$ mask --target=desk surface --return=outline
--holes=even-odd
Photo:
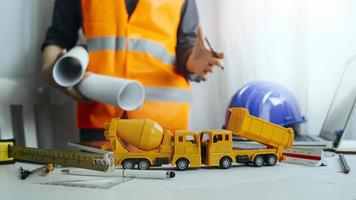
[[[198,169],[181,172],[176,172],[176,178],[169,180],[161,180],[133,179],[108,189],[97,189],[37,184],[40,183],[63,180],[81,180],[93,178],[90,177],[63,175],[58,169],[46,176],[34,175],[25,180],[19,180],[18,175],[20,166],[30,169],[35,169],[38,165],[19,163],[12,165],[4,165],[0,166],[0,194],[1,199],[52,200],[75,199],[79,200],[130,199],[181,199],[238,199],[246,198],[251,199],[305,199],[356,200],[356,174],[353,170],[348,174],[343,174],[340,170],[340,164],[337,156],[327,158],[328,162],[328,166],[318,167],[309,167],[283,163],[279,163],[274,167],[263,167],[259,168],[244,166],[236,166],[227,170],[215,169]],[[351,168],[356,171],[356,155],[346,155],[346,158]]]

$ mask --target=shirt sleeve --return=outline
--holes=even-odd
[[[177,71],[187,78],[190,79],[189,73],[186,66],[186,63],[189,57],[192,52],[192,49],[197,38],[196,32],[199,25],[199,18],[196,4],[195,0],[185,0],[182,11],[181,19],[178,30],[177,37],[177,47],[176,45],[177,62],[176,67]]]
[[[55,0],[54,8],[51,26],[48,29],[46,33],[45,40],[42,46],[42,49],[48,45],[56,45],[69,50],[74,47],[78,39],[78,30],[80,29],[82,21],[81,5],[80,0]]]

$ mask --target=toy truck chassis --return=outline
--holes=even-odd
[[[258,167],[265,165],[270,166],[274,166],[278,160],[280,161],[284,159],[282,155],[283,149],[291,146],[294,138],[293,130],[281,127],[250,115],[246,109],[238,108],[232,108],[228,128],[228,130],[212,130],[199,133],[192,131],[175,131],[174,134],[166,130],[163,134],[163,129],[156,123],[151,120],[137,120],[133,122],[121,123],[125,128],[120,128],[119,125],[122,120],[118,119],[113,119],[110,124],[106,125],[105,135],[110,143],[103,146],[103,149],[110,149],[114,151],[116,165],[121,165],[126,169],[132,169],[136,167],[140,169],[147,169],[151,166],[160,166],[164,164],[171,164],[176,166],[178,170],[184,170],[190,167],[201,167],[203,164],[209,166],[218,166],[224,169],[230,168],[233,163],[252,163]],[[233,147],[233,133],[260,143],[266,146],[266,148],[260,149],[239,149]],[[129,150],[128,146],[120,134],[128,130],[134,130],[131,134],[140,134],[144,133],[144,136],[138,135],[125,135],[128,137],[137,139],[143,138],[146,140],[138,140],[137,144],[144,146],[146,142],[150,144],[151,150],[139,150],[141,149]],[[155,146],[149,136],[150,132],[155,134]],[[163,135],[161,141],[157,141],[157,131]],[[144,124],[151,124],[150,129]],[[139,127],[131,124],[142,124]],[[156,132],[152,131],[155,127]]]

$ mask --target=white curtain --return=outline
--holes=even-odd
[[[222,128],[224,121],[225,111],[232,96],[242,85],[254,80],[266,80],[281,83],[295,94],[300,104],[302,112],[308,120],[303,129],[311,134],[318,134],[326,113],[343,67],[348,59],[356,52],[356,20],[355,16],[356,2],[349,0],[222,0],[197,0],[201,21],[207,35],[214,47],[225,52],[225,72],[217,68],[206,83],[192,84],[194,93],[190,127],[195,130]]]

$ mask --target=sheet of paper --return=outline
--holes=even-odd
[[[228,170],[206,168],[193,170],[189,170],[185,172],[178,172],[175,181],[167,183],[167,187],[176,190],[187,190],[207,188],[225,187],[239,184],[263,182],[268,182],[282,180],[280,181],[297,180],[301,177],[313,177],[313,180],[318,181],[318,176],[322,174],[326,176],[330,174],[341,173],[338,158],[336,157],[327,158],[329,165],[327,166],[313,167],[284,163],[279,163],[275,166],[271,167],[264,166],[259,168],[248,166],[234,166]],[[323,178],[319,181],[324,182]]]

